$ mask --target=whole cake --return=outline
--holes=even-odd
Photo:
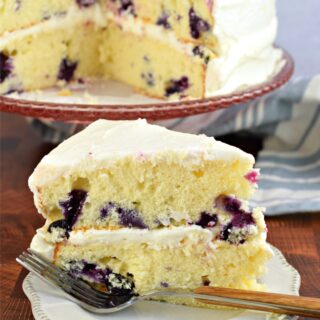
[[[266,241],[266,229],[262,208],[250,208],[247,201],[255,190],[258,171],[253,168],[254,158],[245,152],[206,136],[177,133],[141,120],[133,121],[115,121],[99,120],[64,142],[43,158],[29,179],[29,185],[34,194],[35,205],[46,220],[45,225],[37,231],[30,247],[75,275],[113,292],[142,294],[151,290],[165,288],[182,288],[191,290],[204,285],[256,290],[266,289],[256,280],[264,273],[266,261],[271,257],[271,251]],[[201,302],[179,299],[170,302],[201,306]]]
[[[82,82],[92,78],[111,78],[133,86],[137,90],[150,96],[161,98],[201,98],[218,94],[224,94],[246,86],[263,82],[274,73],[281,58],[281,52],[272,46],[276,33],[277,23],[275,11],[275,0],[159,0],[155,1],[139,0],[9,0],[0,2],[0,94],[43,88],[74,80]]]

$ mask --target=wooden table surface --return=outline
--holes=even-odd
[[[33,202],[32,195],[27,186],[27,180],[33,169],[43,156],[51,150],[53,146],[42,142],[39,136],[27,124],[24,118],[15,115],[1,114],[1,147],[0,151],[1,159],[0,214],[0,247],[1,278],[0,289],[0,319],[33,319],[29,302],[22,290],[22,282],[27,273],[16,263],[15,259],[23,250],[27,248],[35,232],[44,222],[41,216],[37,214]],[[300,295],[320,297],[320,214],[302,213],[298,214],[267,218],[267,222],[269,231],[268,240],[282,251],[289,262],[300,272],[302,280]],[[236,142],[233,137],[228,137],[227,141],[239,146],[239,138]]]

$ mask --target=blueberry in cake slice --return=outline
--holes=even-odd
[[[201,98],[214,95],[229,93],[245,86],[264,82],[273,75],[281,58],[281,52],[272,45],[276,35],[277,22],[275,8],[275,0],[196,0],[160,0],[156,1],[138,0],[32,0],[26,1],[8,0],[0,3],[0,94],[44,88],[77,80],[85,81],[94,78],[111,78],[133,86],[138,91],[153,97],[169,99]]]
[[[254,158],[239,149],[217,141],[211,137],[174,132],[159,126],[148,124],[145,120],[127,121],[116,121],[98,120],[85,129],[62,143],[42,159],[29,179],[29,185],[33,193],[36,207],[46,220],[44,226],[38,230],[30,247],[50,259],[56,264],[65,268],[75,275],[113,292],[140,294],[156,289],[167,288],[183,288],[189,290],[205,285],[254,290],[263,290],[265,286],[256,280],[264,273],[266,261],[272,256],[266,240],[266,229],[262,208],[250,208],[248,200],[256,187],[257,170],[253,169]],[[201,306],[200,302],[178,299],[170,302]]]

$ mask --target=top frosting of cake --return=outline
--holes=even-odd
[[[29,179],[29,186],[33,192],[36,186],[42,186],[67,172],[71,170],[84,170],[88,171],[98,169],[110,165],[117,160],[129,156],[141,161],[150,160],[164,159],[168,161],[178,161],[187,166],[197,163],[203,159],[217,159],[228,161],[233,161],[237,159],[245,160],[254,163],[254,158],[250,155],[244,152],[239,149],[215,140],[213,137],[208,137],[204,135],[196,135],[181,133],[169,130],[163,127],[149,124],[144,120],[139,119],[134,121],[117,121],[99,120],[90,125],[84,130],[68,139],[62,143],[43,158]]]

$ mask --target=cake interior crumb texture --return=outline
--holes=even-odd
[[[29,185],[34,195],[36,207],[46,220],[44,226],[40,228],[32,241],[31,247],[74,275],[110,292],[130,295],[168,288],[181,288],[189,290],[206,285],[253,290],[267,290],[258,280],[265,271],[265,265],[272,254],[266,239],[266,229],[262,208],[251,208],[248,202],[257,185],[258,170],[253,169],[254,161],[252,156],[236,148],[202,135],[183,134],[150,124],[143,120],[129,121],[114,121],[100,120],[90,125],[86,129],[65,141],[43,158],[29,179]],[[206,307],[206,305],[191,299],[172,299],[168,302]]]
[[[228,92],[267,80],[274,73],[281,58],[281,52],[273,47],[277,24],[275,9],[275,0],[218,0],[214,1],[200,0],[159,0],[155,1],[137,0],[78,0],[56,1],[33,0],[25,1],[8,0],[0,2],[0,94],[20,92],[64,84],[72,81],[89,82],[95,78],[113,79],[130,85],[139,92],[154,97],[165,99],[178,99],[199,98]]]

